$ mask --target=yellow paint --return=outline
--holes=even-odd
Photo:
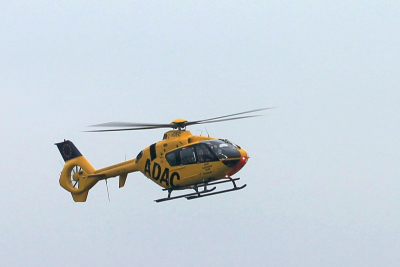
[[[217,138],[201,136],[194,136],[190,131],[182,130],[173,130],[165,133],[163,140],[156,143],[155,146],[156,155],[151,156],[150,146],[143,149],[141,158],[126,161],[100,169],[95,170],[93,166],[82,156],[66,161],[60,177],[60,184],[63,188],[72,193],[74,201],[78,202],[82,202],[86,201],[88,192],[98,181],[114,177],[119,177],[119,187],[123,187],[129,173],[140,171],[148,178],[157,184],[164,188],[181,187],[185,187],[206,181],[223,179],[228,174],[232,174],[232,171],[236,172],[233,167],[229,167],[224,164],[222,160],[175,166],[170,166],[165,157],[167,153],[176,149],[193,145],[205,140],[214,140]],[[71,177],[71,172],[77,165],[83,169]],[[247,162],[247,153],[242,149],[238,149],[242,157],[246,157]],[[171,123],[181,123],[187,121],[183,119],[176,119]],[[76,188],[72,185],[78,182],[80,187]]]

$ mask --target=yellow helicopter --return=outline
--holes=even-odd
[[[182,119],[177,119],[168,124],[113,122],[94,125],[90,127],[114,127],[114,129],[107,129],[88,131],[86,132],[100,132],[142,130],[164,128],[173,128],[164,134],[162,141],[157,142],[142,150],[134,159],[96,170],[79,151],[71,141],[67,140],[56,144],[65,162],[59,181],[61,186],[72,194],[74,201],[79,202],[86,202],[89,190],[99,181],[114,177],[119,177],[119,188],[124,187],[128,173],[139,171],[148,178],[168,191],[168,196],[154,201],[161,202],[179,198],[194,199],[243,189],[247,185],[237,186],[235,182],[241,178],[232,178],[247,162],[249,157],[246,151],[239,146],[225,139],[219,139],[211,137],[193,135],[186,127],[191,125],[211,123],[255,117],[260,115],[254,115],[238,116],[272,108],[262,108],[203,120],[189,121]],[[214,185],[232,182],[232,188],[218,191]],[[175,196],[171,196],[172,191],[186,190],[187,188],[195,191]]]

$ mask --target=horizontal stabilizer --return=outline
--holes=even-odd
[[[101,173],[99,174],[92,174],[88,175],[88,178],[91,178],[104,179],[107,177],[106,174],[101,174]]]

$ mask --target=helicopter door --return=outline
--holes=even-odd
[[[197,161],[194,147],[185,147],[187,148],[182,148],[182,150],[180,152],[181,161],[183,165],[197,163]]]
[[[198,159],[198,163],[201,163],[214,161],[218,161],[218,159],[216,155],[210,151],[210,149],[204,144],[199,144],[197,145],[196,146],[196,152]]]

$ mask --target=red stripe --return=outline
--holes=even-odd
[[[248,157],[246,157],[242,156],[239,162],[227,175],[230,176],[234,174],[240,170],[246,163],[248,159]]]

